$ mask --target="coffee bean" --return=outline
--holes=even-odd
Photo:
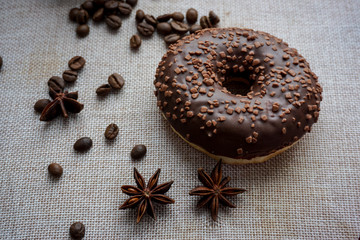
[[[135,7],[137,4],[138,0],[126,0],[126,4],[127,3],[133,7]]]
[[[92,146],[92,140],[88,137],[84,137],[79,139],[75,142],[74,146],[73,146],[76,151],[80,151],[80,152],[89,150]]]
[[[132,10],[132,9],[131,5],[130,5],[126,3],[120,2],[119,5],[118,10],[119,8],[119,12],[123,15],[127,15],[126,16],[131,14]]]
[[[89,14],[93,14],[95,10],[94,2],[90,0],[88,0],[84,2],[81,6],[82,9],[86,10]]]
[[[174,12],[172,15],[173,20],[181,22],[184,20],[184,15],[180,12]]]
[[[209,14],[209,19],[212,26],[214,26],[220,22],[220,20],[218,16],[219,15],[217,15],[212,11],[210,11]]]
[[[198,15],[198,13],[196,9],[192,8],[191,8],[187,10],[186,15],[186,19],[189,24],[193,24],[197,21]]]
[[[137,159],[141,158],[145,155],[147,150],[145,145],[135,145],[131,152],[131,156],[133,159]]]
[[[0,57],[0,71],[1,69],[3,64],[3,60],[1,56]]]
[[[43,109],[51,102],[49,99],[41,99],[37,101],[34,106],[34,110],[39,113],[42,113]]]
[[[100,86],[96,89],[96,94],[99,96],[104,96],[110,93],[111,89],[111,86],[108,84],[104,84]]]
[[[82,38],[87,36],[88,35],[90,30],[88,25],[86,24],[81,24],[83,25],[79,25],[76,30],[77,35]]]
[[[172,32],[172,28],[170,24],[166,22],[161,22],[157,24],[157,29],[158,33],[165,35],[167,35],[171,33]]]
[[[73,82],[77,80],[78,74],[76,71],[67,70],[63,72],[62,77],[66,82]]]
[[[95,5],[99,6],[103,6],[104,5],[106,0],[94,0],[92,1],[96,4]]]
[[[98,22],[99,22],[103,19],[104,15],[104,8],[102,8],[98,9],[94,14],[93,17],[93,21]]]
[[[84,58],[80,56],[77,56],[73,57],[70,61],[69,59],[68,65],[70,68],[71,69],[77,71],[83,68],[86,62]]]
[[[70,234],[72,238],[77,239],[82,239],[85,235],[85,225],[84,227],[83,223],[79,222],[77,222],[73,223],[70,227]]]
[[[111,15],[106,17],[105,21],[108,26],[113,29],[117,29],[121,27],[122,23],[122,22],[121,18],[115,15]]]
[[[149,24],[153,26],[156,26],[157,22],[157,21],[154,16],[147,14],[144,16],[145,21]]]
[[[51,77],[48,81],[48,86],[53,89],[53,90],[57,92],[61,92],[64,88],[65,84],[64,80],[60,77],[56,76]]]
[[[77,23],[82,24],[88,23],[87,22],[89,18],[89,15],[87,11],[83,9],[80,9],[77,15]]]
[[[134,49],[136,49],[140,47],[141,45],[141,39],[139,35],[136,34],[134,35],[130,38],[130,47]]]
[[[202,16],[200,19],[200,24],[203,29],[207,28],[211,28],[212,26],[210,21],[208,17],[206,16]]]
[[[136,14],[135,18],[137,22],[142,22],[144,18],[145,14],[143,10],[140,9],[136,11]]]
[[[108,77],[108,82],[111,87],[115,89],[120,89],[124,86],[125,82],[125,81],[121,75],[117,73],[114,73]]]
[[[146,23],[146,22],[142,22],[137,25],[137,29],[141,35],[146,36],[151,36],[155,30],[153,26],[149,24]]]
[[[79,12],[80,9],[78,8],[72,8],[69,13],[69,18],[71,21],[76,22],[77,20],[77,16]]]
[[[165,22],[169,21],[172,17],[172,14],[165,14],[158,16],[157,19],[158,22]]]
[[[180,39],[180,35],[178,34],[171,34],[166,36],[165,35],[164,40],[167,44],[171,44],[176,42],[176,41]]]
[[[202,29],[201,25],[195,24],[191,26],[189,31],[191,32],[189,33],[195,33],[197,31]]]
[[[171,21],[170,24],[173,30],[177,32],[177,33],[184,34],[189,30],[189,26],[185,23],[177,21]]]
[[[61,177],[61,176],[63,173],[63,169],[59,164],[55,163],[51,163],[48,167],[48,171],[52,176],[57,177]]]
[[[106,139],[111,140],[115,139],[117,137],[119,130],[118,126],[114,123],[113,123],[109,125],[106,129],[104,134]]]
[[[107,10],[114,10],[118,8],[119,4],[119,2],[112,0],[108,1],[107,0],[104,4],[104,8]]]

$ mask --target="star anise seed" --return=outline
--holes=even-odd
[[[200,208],[207,204],[211,210],[211,215],[213,220],[216,221],[218,213],[219,201],[222,205],[227,206],[233,208],[237,207],[229,201],[225,196],[231,196],[236,195],[242,193],[246,191],[245,189],[237,188],[225,187],[228,182],[230,181],[230,177],[226,177],[222,180],[222,160],[220,160],[212,171],[211,176],[208,175],[202,168],[198,169],[198,177],[200,181],[205,185],[203,186],[197,187],[190,191],[189,195],[203,196],[198,203],[197,207]]]
[[[137,186],[125,185],[121,187],[122,192],[130,196],[132,196],[120,206],[120,209],[133,208],[138,207],[137,212],[137,218],[136,222],[139,223],[146,211],[152,218],[156,219],[156,217],[154,209],[153,202],[156,202],[162,204],[171,204],[175,202],[174,200],[164,194],[169,190],[173,182],[174,181],[167,182],[157,186],[159,175],[161,170],[159,168],[149,180],[147,185],[145,184],[145,180],[137,170],[138,169],[134,168],[134,178],[136,182]]]

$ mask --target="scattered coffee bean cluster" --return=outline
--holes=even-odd
[[[108,84],[103,84],[99,86],[96,90],[96,94],[99,96],[105,96],[109,94],[112,90],[120,90],[124,86],[125,82],[124,78],[119,74],[118,73],[114,73],[108,77]]]
[[[87,24],[89,19],[91,19],[95,22],[105,21],[108,27],[115,30],[119,29],[122,25],[122,21],[121,17],[126,17],[130,15],[134,6],[137,4],[137,0],[115,1],[117,0],[87,0],[78,8],[72,8],[69,13],[69,17],[71,21],[78,23],[76,30],[77,35],[82,38],[87,36],[91,30]]]

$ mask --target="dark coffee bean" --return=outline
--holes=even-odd
[[[136,146],[132,149],[131,153],[131,157],[134,159],[138,159],[141,158],[145,155],[147,150],[145,145],[134,145]]]
[[[34,110],[39,113],[42,113],[43,109],[51,102],[49,99],[41,99],[37,101],[34,106]]]
[[[171,21],[170,24],[173,30],[177,32],[177,33],[184,34],[189,30],[189,26],[185,23],[177,21]]]
[[[214,26],[220,22],[220,20],[218,16],[219,15],[217,15],[212,11],[210,11],[209,14],[209,19],[212,26]]]
[[[145,16],[145,14],[143,10],[140,9],[136,11],[136,15],[135,18],[137,22],[142,22]]]
[[[118,126],[114,123],[113,123],[109,125],[106,129],[104,134],[106,139],[111,140],[115,139],[117,137],[119,130]]]
[[[137,4],[138,0],[126,0],[126,4],[127,3],[133,7],[135,7]]]
[[[79,139],[75,142],[74,146],[73,146],[76,151],[85,151],[89,150],[92,146],[92,140],[88,137],[84,137]]]
[[[196,9],[192,8],[191,8],[187,10],[186,15],[186,19],[189,24],[193,24],[197,21],[198,15],[198,13]]]
[[[66,82],[73,82],[77,80],[78,74],[76,71],[67,70],[63,72],[62,77]]]
[[[130,5],[126,3],[120,2],[118,7],[119,11],[122,15],[126,15],[126,16],[131,14],[132,10],[132,9],[131,5]]]
[[[141,45],[141,39],[139,35],[136,34],[134,35],[130,38],[130,47],[134,49],[136,49],[140,47]]]
[[[105,21],[108,26],[113,29],[117,29],[121,27],[122,23],[122,22],[121,18],[115,15],[111,15],[106,17]]]
[[[86,10],[89,14],[93,14],[95,10],[94,2],[90,0],[88,0],[84,2],[81,6],[82,9]]]
[[[80,9],[77,15],[77,23],[82,24],[88,23],[87,22],[89,18],[89,15],[87,11],[83,9]]]
[[[84,58],[80,56],[77,56],[73,57],[70,61],[69,59],[68,65],[70,68],[71,69],[77,71],[83,68],[86,62]]]
[[[94,14],[92,19],[94,20],[92,21],[99,22],[103,19],[104,15],[104,8],[101,8],[97,10]]]
[[[137,29],[141,35],[146,36],[151,36],[154,32],[155,30],[153,26],[149,24],[145,23],[147,22],[142,22],[137,25]]]
[[[200,24],[203,29],[207,28],[211,28],[212,26],[210,21],[208,17],[206,16],[202,16],[200,19]]]
[[[118,8],[119,4],[119,2],[114,0],[109,0],[111,1],[106,1],[104,4],[104,8],[107,10],[114,10]]]
[[[64,89],[65,83],[65,82],[62,78],[57,76],[55,76],[51,77],[48,81],[48,85],[50,89],[51,87],[54,91],[58,92],[60,92]]]
[[[86,37],[89,33],[90,30],[88,25],[86,24],[81,24],[83,25],[79,25],[76,30],[77,35],[82,38],[82,37]]]
[[[197,31],[202,29],[201,25],[195,24],[191,26],[189,31],[191,32],[189,33],[195,33]]]
[[[77,239],[82,239],[85,235],[85,226],[80,222],[77,222],[73,223],[70,227],[70,234],[72,238]]]
[[[104,5],[106,0],[93,0],[94,4],[98,6],[103,6]]]
[[[77,16],[79,12],[80,9],[78,8],[72,8],[69,13],[69,18],[71,21],[76,22],[77,20]]]
[[[48,171],[52,176],[57,177],[61,177],[61,176],[63,173],[63,169],[59,164],[55,163],[51,163],[48,167]]]
[[[125,82],[125,81],[121,75],[117,73],[114,73],[108,77],[108,82],[111,87],[115,89],[120,89],[124,86]]]
[[[157,19],[158,22],[165,22],[169,21],[172,17],[172,14],[165,14],[158,16]]]
[[[96,91],[96,94],[99,96],[104,96],[110,93],[111,89],[111,86],[108,84],[104,84],[100,86],[99,86]]]
[[[165,35],[167,35],[171,33],[172,32],[172,28],[170,24],[166,22],[161,22],[157,24],[157,29],[158,33]]]
[[[153,26],[156,26],[157,22],[157,21],[154,16],[147,14],[144,16],[145,21],[149,24]]]
[[[1,56],[0,57],[0,71],[1,69],[3,64],[3,60]]]
[[[164,40],[167,44],[171,44],[176,42],[176,41],[180,39],[180,35],[178,34],[171,34],[166,36],[165,35]]]
[[[184,15],[180,12],[174,12],[172,15],[173,20],[181,22],[184,20]]]

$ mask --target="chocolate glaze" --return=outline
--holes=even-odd
[[[260,156],[264,156],[290,145],[302,137],[306,132],[310,132],[312,124],[317,121],[319,114],[322,88],[317,81],[317,76],[311,71],[308,62],[293,48],[289,48],[287,43],[267,33],[248,29],[228,28],[226,29],[205,29],[185,37],[171,46],[160,62],[157,69],[154,82],[156,89],[155,94],[158,99],[157,104],[175,130],[186,139],[213,154],[233,158],[249,159]],[[246,96],[234,95],[222,86],[229,76],[239,72],[247,73],[249,82],[253,84]]]

